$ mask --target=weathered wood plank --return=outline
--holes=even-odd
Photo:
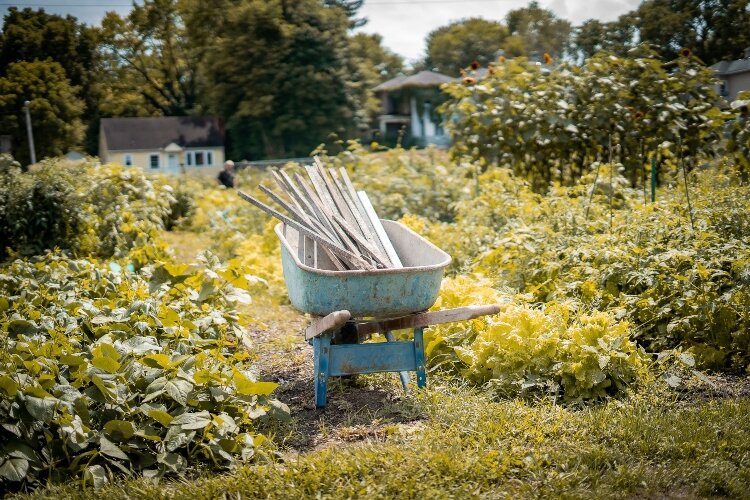
[[[330,249],[333,253],[342,258],[350,263],[356,268],[368,270],[372,270],[375,268],[359,256],[339,246],[322,236],[310,230],[304,225],[266,205],[262,202],[247,194],[240,190],[236,191],[240,197],[298,231],[303,233],[322,245]]]
[[[305,340],[308,340],[326,333],[340,329],[351,317],[350,311],[343,310],[333,312],[324,317],[314,319],[304,331]]]
[[[376,245],[383,256],[387,258],[388,256],[385,248],[380,241],[377,235],[374,227],[367,216],[363,205],[361,202],[345,168],[341,166],[340,172],[349,196],[355,204],[357,211],[361,214],[363,222],[365,223]],[[392,267],[392,263],[388,259],[389,265],[388,267]]]
[[[403,266],[378,217],[365,191],[359,191],[357,194],[365,210],[365,214],[368,218],[375,229],[375,231],[384,248],[393,268],[403,268]]]
[[[352,200],[347,188],[345,187],[343,182],[338,177],[334,169],[329,169],[329,173],[354,219],[361,235],[362,235],[372,248],[376,249],[381,260],[385,263],[386,267],[391,267],[390,261],[385,253],[376,242],[376,237],[374,237],[368,225],[364,220],[364,215],[360,213],[356,203]]]
[[[493,305],[484,305],[470,306],[452,309],[414,314],[400,318],[390,319],[378,321],[376,320],[360,322],[356,324],[357,331],[360,336],[364,336],[379,332],[411,328],[422,328],[427,326],[466,320],[473,319],[487,315],[497,314],[500,310],[499,305],[491,304]]]

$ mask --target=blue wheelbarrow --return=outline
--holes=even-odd
[[[305,251],[305,240],[295,229],[280,223],[274,228],[281,243],[282,267],[290,301],[299,310],[317,316],[305,330],[305,339],[312,342],[314,353],[315,391],[316,406],[321,408],[326,406],[327,381],[329,377],[381,372],[399,372],[404,389],[408,391],[409,372],[416,372],[417,387],[426,387],[423,331],[426,326],[469,319],[499,312],[499,306],[473,306],[425,313],[436,301],[445,268],[452,262],[449,255],[405,226],[394,221],[380,220],[404,267],[396,269],[356,270],[337,271],[323,252]],[[413,329],[413,340],[395,341],[392,330]],[[373,333],[383,333],[388,342],[364,343]]]

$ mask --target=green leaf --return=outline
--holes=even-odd
[[[168,307],[163,307],[159,315],[159,318],[163,326],[168,327],[175,326],[180,322],[180,317],[178,313],[174,310]]]
[[[6,395],[10,397],[14,397],[18,391],[18,385],[13,379],[3,374],[0,378],[0,388]]]
[[[54,398],[39,398],[31,396],[26,396],[25,406],[31,415],[33,417],[38,421],[46,423],[51,422],[55,414],[55,409],[58,403],[58,400]]]
[[[271,382],[255,382],[251,380],[239,371],[235,369],[234,374],[234,384],[238,393],[242,395],[258,395],[269,396],[278,386],[278,384]]]
[[[114,381],[106,380],[96,374],[92,376],[92,381],[106,399],[110,401],[115,401],[117,398],[117,387]]]
[[[157,461],[162,464],[166,466],[167,469],[175,473],[180,473],[186,468],[187,464],[186,460],[182,455],[175,453],[159,453],[157,456]]]
[[[71,366],[78,366],[85,363],[86,361],[84,357],[79,355],[71,355],[67,354],[60,357],[60,364]]]
[[[147,415],[155,420],[165,427],[168,427],[171,423],[173,421],[174,417],[165,411],[159,410],[151,410],[147,412]]]
[[[116,445],[103,436],[100,436],[100,452],[105,455],[115,458],[123,460],[129,460],[129,457]]]
[[[184,413],[173,419],[171,423],[172,426],[179,426],[184,430],[199,430],[204,428],[211,423],[212,419],[211,414],[207,411],[200,411],[202,412],[189,413],[191,412]]]
[[[92,365],[109,373],[113,373],[117,372],[120,367],[120,363],[116,360],[109,357],[94,357],[92,360]]]
[[[193,390],[193,386],[190,382],[177,378],[166,382],[164,388],[165,392],[175,401],[184,406],[187,404],[187,400],[188,394]]]
[[[104,487],[108,482],[108,478],[105,470],[102,466],[98,465],[94,465],[86,468],[84,472],[84,484],[90,484],[96,489]]]
[[[6,457],[2,463],[0,463],[0,476],[10,481],[19,482],[23,480],[28,472],[29,468],[29,462],[26,458],[14,457]]]
[[[121,420],[110,420],[103,426],[106,433],[118,440],[126,440],[133,436],[135,431],[133,423]]]
[[[162,354],[151,354],[141,358],[139,361],[143,364],[149,367],[156,368],[169,368],[173,365],[171,365],[169,356]]]
[[[33,321],[29,321],[25,319],[19,318],[15,314],[16,318],[11,320],[8,324],[7,330],[10,335],[30,335],[36,333],[38,330],[38,326]]]

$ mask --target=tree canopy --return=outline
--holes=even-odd
[[[305,0],[297,2],[252,0],[232,7],[232,15],[217,20],[216,33],[202,63],[202,77],[205,81],[206,101],[208,109],[226,118],[228,126],[232,130],[230,154],[275,157],[307,154],[334,133],[344,136],[355,127],[351,93],[347,87],[348,78],[346,60],[348,19],[342,10],[325,8],[316,0]]]
[[[746,0],[646,0],[636,9],[621,16],[614,22],[604,23],[594,20],[588,20],[578,27],[572,41],[573,51],[583,58],[590,57],[599,50],[624,55],[639,43],[646,43],[652,46],[664,60],[676,59],[682,49],[688,49],[706,64],[712,64],[722,60],[731,60],[743,57],[743,50],[750,46],[750,3]]]
[[[569,37],[572,28],[570,22],[556,17],[552,11],[540,7],[537,1],[531,1],[527,7],[510,11],[506,17],[506,23],[510,34],[505,45],[506,53],[511,56],[529,56],[536,55],[540,57],[545,53],[549,54],[554,58],[560,58],[567,49]]]
[[[21,61],[9,64],[5,69],[5,76],[0,77],[0,130],[13,135],[15,157],[24,165],[30,161],[25,121],[24,102],[28,100],[34,135],[37,159],[65,154],[68,148],[79,145],[83,139],[84,129],[82,118],[85,107],[83,100],[78,97],[78,87],[71,85],[62,66],[56,62],[48,59],[43,61],[36,60],[32,62]]]
[[[426,41],[427,51],[424,66],[428,69],[450,75],[458,74],[459,69],[469,66],[474,60],[483,66],[496,59],[504,41],[508,34],[508,30],[501,23],[478,18],[471,18],[452,23],[437,29],[428,34]]]

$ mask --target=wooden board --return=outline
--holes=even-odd
[[[366,336],[374,333],[411,328],[420,328],[440,324],[472,319],[487,315],[496,314],[500,311],[500,306],[494,305],[469,306],[460,308],[414,314],[400,318],[384,320],[376,320],[360,322],[356,324],[357,331],[360,336]]]

